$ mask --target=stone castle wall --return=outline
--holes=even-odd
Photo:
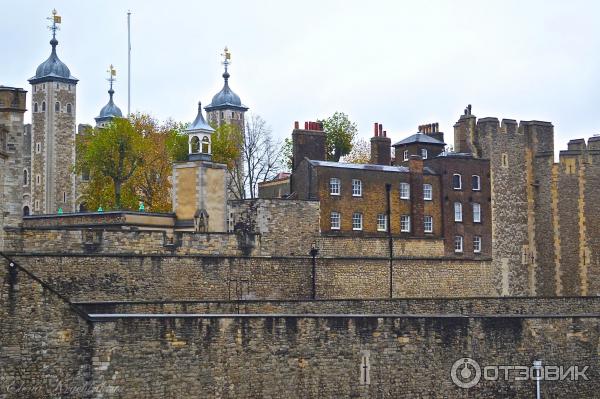
[[[272,303],[271,314],[135,315],[123,308],[112,308],[124,314],[87,314],[86,308],[62,300],[52,289],[19,268],[13,271],[0,262],[0,315],[3,321],[0,327],[0,394],[7,398],[64,396],[104,398],[155,397],[229,397],[234,398],[275,397],[305,398],[370,397],[431,397],[462,398],[466,395],[481,398],[507,397],[528,398],[535,394],[535,381],[515,381],[516,373],[510,372],[508,381],[482,381],[468,391],[453,384],[450,372],[456,360],[469,356],[481,365],[511,365],[528,367],[538,358],[545,365],[589,367],[586,372],[587,379],[542,382],[542,397],[594,397],[598,390],[598,298],[545,299],[524,298],[485,300],[463,300],[449,304],[445,301],[359,303],[351,301],[288,303]],[[369,314],[337,314],[345,308],[369,309]],[[240,306],[258,306],[261,311],[269,305],[240,302]],[[464,312],[465,316],[442,314],[449,311]],[[299,308],[307,309],[308,313],[295,313]],[[595,309],[593,316],[583,312]],[[146,312],[147,308],[131,309]],[[416,312],[391,314],[385,312]]]

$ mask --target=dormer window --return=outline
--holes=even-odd
[[[210,154],[210,140],[207,135],[202,138],[202,145],[201,152],[205,154]]]

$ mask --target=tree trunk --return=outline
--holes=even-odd
[[[122,184],[120,181],[116,181],[114,182],[115,188],[115,203],[116,209],[120,210],[121,208],[121,188]]]

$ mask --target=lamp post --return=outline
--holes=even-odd
[[[319,251],[317,247],[316,242],[312,241],[314,242],[311,245],[310,255],[312,258],[312,270],[311,274],[312,286],[312,292],[311,299],[316,299],[316,257]]]

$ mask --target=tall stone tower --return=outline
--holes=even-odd
[[[58,42],[56,38],[56,31],[61,20],[54,9],[51,19],[52,40],[50,42],[52,49],[49,58],[37,67],[36,74],[29,81],[32,86],[32,151],[31,188],[32,214],[56,213],[60,208],[65,212],[75,212],[75,176],[72,170],[75,159],[75,143],[76,87],[78,80],[72,76],[69,69],[58,57],[56,49]]]
[[[26,105],[26,91],[19,88],[0,86],[0,250],[4,249],[4,237],[6,233],[6,228],[15,227],[21,222],[24,180],[23,151],[23,134],[24,130],[23,117]]]
[[[224,71],[223,75],[224,81],[224,85],[221,91],[214,96],[211,103],[204,108],[207,113],[207,119],[210,124],[218,126],[224,123],[236,124],[240,129],[243,134],[245,130],[245,113],[249,108],[242,104],[239,96],[230,89],[228,82],[230,75],[228,72],[228,68],[231,62],[231,54],[226,46],[223,55],[224,59],[223,63],[224,67]]]

